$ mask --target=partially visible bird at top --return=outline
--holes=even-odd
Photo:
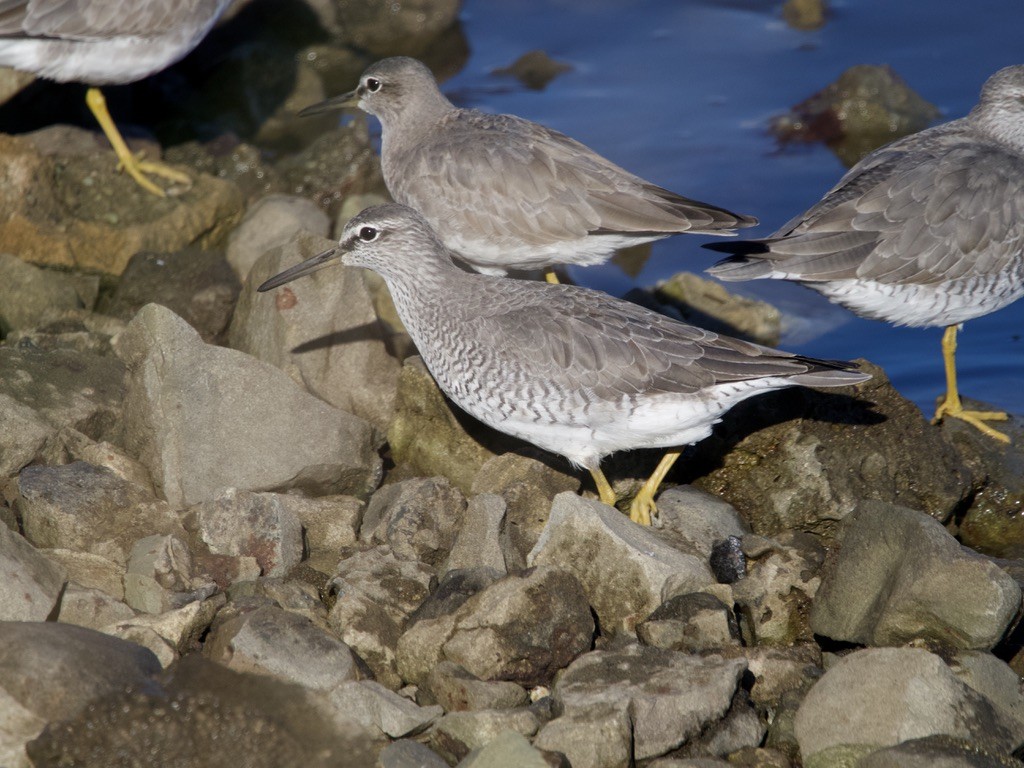
[[[153,194],[164,196],[166,192],[146,175],[161,176],[174,184],[191,184],[188,175],[160,163],[142,160],[131,153],[110,115],[102,93],[97,86],[129,83],[145,78],[180,60],[197,46],[229,5],[232,0],[0,0],[0,65],[30,72],[44,78],[61,82],[81,82],[89,85],[86,102],[113,147],[121,167],[142,187]]]
[[[966,116],[897,140],[864,157],[817,203],[766,239],[705,246],[732,255],[707,271],[722,280],[783,279],[802,283],[861,316],[916,327],[946,326],[942,342],[947,391],[935,414],[934,421],[947,417],[964,420],[991,437],[1009,443],[1008,437],[985,422],[1007,420],[1005,412],[968,410],[963,407],[957,382],[955,356],[958,325],[966,321],[994,312],[1024,296],[1024,64],[1000,69],[984,83],[979,103]]]
[[[504,275],[510,270],[545,269],[549,281],[555,282],[553,266],[566,264],[591,265],[605,262],[616,250],[685,232],[707,235],[733,235],[735,228],[756,225],[757,219],[681,196],[632,174],[566,135],[522,118],[457,108],[442,94],[430,70],[416,59],[395,56],[370,65],[353,91],[306,108],[299,114],[316,114],[354,105],[378,118],[382,127],[382,169],[387,188],[394,200],[418,210],[458,257],[482,273]]]
[[[369,268],[383,276],[402,320],[439,387],[460,407],[490,427],[562,456],[591,472],[601,500],[613,506],[617,498],[601,469],[601,459],[612,452],[640,448],[676,448],[664,457],[631,504],[630,518],[650,525],[657,489],[684,446],[704,439],[730,407],[760,393],[796,385],[834,387],[859,383],[869,378],[852,364],[808,358],[725,337],[671,319],[647,309],[587,288],[489,276],[458,269],[449,251],[421,215],[409,207],[393,203],[366,209],[346,224],[338,246],[305,261],[264,282],[258,291],[269,290],[341,260],[345,265]]]

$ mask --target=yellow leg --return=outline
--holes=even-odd
[[[559,284],[560,282],[553,268],[545,268],[544,275],[545,279],[548,283],[553,284]]]
[[[123,168],[138,184],[148,191],[161,197],[165,196],[166,192],[147,178],[145,173],[161,176],[175,183],[191,185],[191,180],[186,174],[159,163],[142,161],[131,153],[110,115],[102,92],[97,88],[89,88],[86,95],[86,102],[112,146],[119,160],[119,169]]]
[[[679,457],[682,451],[676,450],[665,454],[650,477],[643,485],[632,501],[630,508],[630,519],[642,525],[651,525],[652,517],[658,513],[654,498],[663,480],[675,462]]]
[[[617,501],[616,495],[600,467],[590,470],[599,494],[600,501],[610,506],[614,507]]]
[[[947,326],[943,336],[942,345],[946,379],[946,393],[943,401],[938,407],[932,423],[936,423],[945,417],[957,418],[971,424],[985,434],[1001,442],[1010,443],[1009,437],[984,423],[986,420],[1003,421],[1008,420],[1008,414],[1004,412],[986,411],[971,411],[963,409],[957,385],[955,361],[957,325]]]

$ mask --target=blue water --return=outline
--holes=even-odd
[[[762,237],[814,203],[845,171],[839,160],[824,145],[779,146],[765,128],[769,119],[824,87],[852,64],[889,64],[913,89],[940,108],[945,121],[970,110],[986,77],[1004,65],[1024,63],[1024,7],[1019,0],[938,0],[833,2],[826,26],[811,32],[790,29],[781,18],[781,2],[738,0],[723,2],[576,0],[468,0],[461,15],[472,52],[467,66],[443,87],[460,104],[490,111],[515,113],[570,134],[634,172],[679,193],[759,217],[762,224],[743,233]],[[930,414],[944,386],[939,344],[942,329],[907,329],[858,318],[806,289],[775,281],[757,281],[729,287],[774,302],[786,313],[786,331],[781,346],[792,351],[833,358],[865,357],[883,366],[899,389]],[[965,394],[1024,415],[1024,301],[966,324],[957,358],[962,390]],[[631,278],[613,264],[571,270],[574,281],[620,295],[635,286],[648,286],[681,270],[700,271],[714,263],[716,255],[699,247],[704,237],[680,236],[656,243],[643,271]],[[574,68],[538,93],[490,73],[537,47]]]

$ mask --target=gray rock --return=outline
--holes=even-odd
[[[8,253],[0,253],[0,336],[6,336],[13,330],[31,328],[39,325],[46,313],[55,309],[82,307],[82,303],[73,279],[67,274],[43,269],[27,263]]]
[[[1009,665],[991,654],[978,651],[960,651],[949,661],[953,674],[966,684],[986,697],[1006,721],[1014,724],[1018,733],[1024,734],[1024,681]]]
[[[133,545],[124,577],[124,598],[126,603],[137,611],[152,614],[160,614],[208,597],[216,591],[216,583],[194,574],[192,556],[182,537],[171,535],[155,535],[141,538]]]
[[[57,621],[100,631],[117,622],[134,618],[136,614],[128,605],[105,592],[98,589],[85,587],[73,582],[67,585],[61,597]]]
[[[640,646],[633,646],[617,652],[595,651],[578,658],[557,680],[553,694],[563,707],[566,715],[581,714],[596,709],[601,712],[612,710],[627,713],[633,728],[633,753],[637,761],[660,756],[694,738],[728,711],[747,662],[742,659],[725,659],[714,655],[702,657]],[[559,748],[546,742],[544,748]]]
[[[310,566],[327,573],[333,573],[343,549],[357,543],[365,503],[353,496],[339,495],[312,498],[291,494],[281,494],[276,497],[282,508],[294,514],[301,523]]]
[[[264,674],[318,691],[330,691],[346,681],[359,679],[360,675],[356,657],[347,645],[305,618],[276,607],[266,606],[249,612],[216,621],[205,646],[204,654],[236,671]]]
[[[503,497],[493,494],[481,494],[470,499],[462,517],[462,524],[457,533],[446,561],[440,569],[442,573],[463,569],[486,568],[502,574],[507,573],[506,560],[499,539],[506,516],[507,505]]]
[[[776,540],[751,536],[744,539],[743,546],[748,565],[746,577],[731,586],[745,640],[747,645],[772,645],[784,647],[799,641],[812,641],[812,635],[806,618],[821,582],[819,574],[825,555],[824,550],[814,536],[797,532],[783,532]]]
[[[380,489],[371,497],[364,514],[359,538],[368,543],[389,545],[394,556],[400,559],[418,561],[432,567],[439,567],[447,558],[465,514],[466,498],[444,478],[417,479],[391,484]]]
[[[388,351],[389,329],[379,321],[361,270],[343,269],[312,276],[262,295],[251,289],[273,275],[337,244],[320,236],[301,234],[297,238],[264,254],[253,266],[227,336],[230,345],[282,370],[296,382],[332,406],[364,418],[384,430],[392,417],[400,364]]]
[[[360,589],[346,589],[339,592],[328,616],[329,625],[338,636],[364,660],[378,682],[396,691],[402,684],[398,671],[396,654],[401,631],[400,624],[375,600]]]
[[[697,591],[714,580],[704,560],[696,555],[685,553],[665,542],[655,530],[638,526],[616,510],[597,501],[584,499],[571,493],[562,493],[555,498],[548,523],[528,559],[529,565],[557,564],[569,569],[579,580],[605,631],[630,630],[660,604],[663,584],[670,575],[689,581],[690,591]]]
[[[694,482],[698,487],[733,504],[758,535],[772,536],[784,530],[804,530],[832,538],[840,522],[863,499],[881,500],[921,510],[943,521],[960,507],[971,491],[970,473],[952,446],[929,424],[918,407],[895,391],[881,368],[859,360],[860,368],[873,378],[853,388],[851,397],[801,388],[772,393],[739,405],[727,414],[713,436],[697,445],[689,465],[695,473],[707,462],[710,469]],[[841,439],[836,424],[842,424]]]
[[[381,0],[370,0],[356,4],[348,2],[335,2],[338,12],[334,25],[328,25],[328,30],[332,32],[336,42],[367,51],[377,57],[396,55],[416,56],[424,52],[439,35],[455,24],[460,6],[459,0],[416,0],[396,6]]]
[[[525,708],[507,710],[487,710],[472,712],[455,712],[444,715],[431,729],[428,735],[428,743],[433,750],[452,763],[462,760],[472,750],[483,747],[492,742],[501,734],[510,731],[525,737],[533,736],[538,731],[539,721],[533,712]]]
[[[437,583],[433,570],[416,561],[399,560],[387,547],[376,547],[371,549],[351,553],[339,562],[336,573],[330,584],[331,590],[341,598],[351,591],[361,592],[375,602],[399,625],[403,624],[411,613],[422,604]]]
[[[1005,752],[992,751],[973,741],[959,740],[941,736],[931,736],[923,738],[909,740],[895,746],[873,752],[857,761],[854,768],[1019,768],[1020,761]],[[809,763],[809,768],[817,768]]]
[[[733,506],[724,500],[692,486],[683,485],[667,489],[658,496],[658,513],[662,527],[660,532],[671,540],[680,542],[679,546],[685,551],[693,551],[706,559],[710,558],[715,545],[731,536],[742,537],[750,533],[750,527]]]
[[[41,554],[22,537],[0,523],[0,583],[3,587],[0,591],[0,621],[44,621],[54,612],[67,579],[64,569]]]
[[[595,706],[582,711],[571,711],[545,724],[538,733],[532,744],[537,748],[565,754],[573,768],[616,768],[631,764],[632,758],[631,729],[630,715],[626,708],[614,706]]]
[[[536,544],[548,519],[552,501],[559,493],[567,491],[576,492],[580,487],[580,480],[567,465],[559,469],[533,456],[529,448],[520,447],[518,451],[499,454],[485,461],[474,478],[471,491],[473,495],[498,494],[506,501],[506,513],[502,524],[500,542],[506,564],[510,568],[525,568],[527,556]]]
[[[590,648],[595,627],[585,596],[576,579],[567,572],[551,566],[538,566],[519,575],[510,575],[498,580],[467,600],[453,613],[434,619],[420,619],[399,639],[397,656],[399,672],[406,681],[422,684],[428,680],[431,670],[443,660],[452,661],[482,680],[507,680],[530,686],[543,684],[574,658]]]
[[[484,746],[472,751],[458,764],[458,768],[502,768],[506,766],[515,766],[519,768],[551,768],[551,765],[540,751],[534,748],[523,735],[514,731],[507,731],[498,735]]]
[[[190,508],[186,524],[214,554],[255,557],[263,575],[273,577],[283,576],[302,560],[303,547],[301,522],[289,507],[285,496],[271,493],[257,493],[228,489],[215,499],[201,502]]]
[[[750,701],[745,691],[741,688],[734,697],[729,710],[723,718],[707,727],[698,737],[692,740],[679,751],[681,754],[731,756],[743,749],[753,749],[759,746],[763,741],[767,728]]]
[[[199,648],[200,638],[209,627],[218,609],[225,604],[224,595],[217,595],[207,600],[197,600],[182,607],[159,614],[142,614],[114,621],[102,629],[109,634],[138,643],[152,649],[165,667],[187,652]]]
[[[0,348],[0,368],[6,372],[0,380],[0,395],[8,395],[34,411],[45,422],[57,429],[71,427],[96,440],[119,440],[124,394],[124,367],[115,357],[62,349],[46,350],[5,346]]]
[[[154,764],[154,754],[165,765],[172,756],[175,764],[185,766],[276,768],[299,765],[308,768],[332,768],[339,765],[373,766],[375,750],[372,736],[353,722],[339,723],[316,695],[269,677],[239,674],[191,653],[165,673],[163,689],[130,691],[102,699],[73,719],[53,723],[27,748],[35,766],[54,766],[58,764],[147,766]]]
[[[177,516],[166,502],[157,500],[145,489],[119,477],[112,471],[79,461],[65,466],[28,466],[19,474],[17,507],[22,517],[26,538],[35,545],[42,548],[67,549],[98,555],[121,565],[126,564],[130,550],[136,540],[150,534],[184,533]]]
[[[447,712],[492,709],[510,709],[527,705],[529,701],[529,695],[523,687],[514,683],[505,681],[483,681],[453,662],[445,660],[436,665],[430,672],[427,679],[420,688],[420,693],[424,692]]]
[[[821,649],[815,643],[805,643],[783,648],[768,646],[743,648],[743,654],[747,660],[749,673],[753,678],[753,684],[750,689],[751,700],[758,706],[775,710],[783,696],[789,691],[801,691],[808,688],[823,674]]]
[[[71,463],[81,461],[109,470],[119,477],[138,486],[155,498],[156,494],[147,469],[139,462],[125,454],[122,449],[106,441],[95,441],[72,427],[62,427],[47,444],[38,463],[54,465]]]
[[[332,408],[298,388],[285,373],[240,352],[204,344],[195,331],[169,310],[153,304],[145,306],[116,340],[115,347],[128,369],[125,409],[125,446],[146,465],[160,490],[172,505],[183,506],[215,498],[229,487],[258,491],[300,488],[314,494],[345,493],[363,496],[380,481],[381,461],[376,452],[381,440],[375,430],[363,420]]]
[[[311,200],[293,195],[272,194],[259,199],[249,207],[241,221],[229,236],[226,251],[226,258],[240,281],[244,281],[255,262],[268,250],[291,243],[300,233],[305,232],[326,238],[330,229],[330,222],[326,214]]]
[[[447,572],[439,581],[431,593],[409,616],[409,625],[421,620],[438,618],[452,614],[462,606],[467,600],[486,588],[502,577],[501,573],[495,570],[486,568],[475,568]]]
[[[109,299],[99,305],[99,310],[127,323],[146,305],[152,303],[164,306],[186,321],[207,343],[217,343],[224,336],[242,286],[221,252],[192,247],[178,252],[143,252],[133,255]]]
[[[395,739],[418,734],[443,714],[441,706],[422,707],[373,681],[344,681],[329,691],[328,698],[340,717],[353,720],[368,730]]]
[[[4,478],[13,477],[23,468],[34,461],[48,440],[57,430],[32,409],[9,395],[0,393],[0,460],[0,477]]]
[[[941,734],[963,739],[983,741],[1010,751],[1022,740],[1021,731],[1006,720],[986,698],[957,679],[939,657],[922,649],[908,648],[879,648],[854,651],[832,666],[807,694],[796,715],[796,735],[805,764],[827,765],[825,761],[852,749],[862,754],[912,739]]]
[[[716,597],[705,593],[691,593],[674,597],[662,604],[643,621],[637,625],[637,637],[646,645],[670,650],[688,652],[701,652],[717,650],[732,646],[739,646],[740,640],[739,628],[731,608]]]
[[[320,598],[320,590],[323,585],[320,574],[305,574],[301,568],[293,572],[288,579],[261,577],[232,585],[228,591],[228,599],[234,602],[253,598],[258,601],[267,600],[278,607],[307,619],[315,625],[328,631],[332,631],[327,619],[328,615],[328,608]],[[315,584],[300,580],[309,575],[318,580]]]
[[[1021,590],[1012,578],[992,562],[961,546],[938,522],[920,512],[880,502],[865,502],[849,517],[838,539],[840,546],[831,553],[825,567],[823,581],[812,606],[810,625],[814,632],[838,640],[875,645],[897,645],[919,638],[958,648],[990,649],[998,642],[1021,605]]]
[[[387,745],[380,753],[377,760],[377,768],[448,768],[448,763],[428,747],[410,739],[399,739]]]
[[[678,309],[682,320],[714,332],[744,339],[771,346],[778,346],[781,336],[781,315],[777,308],[766,302],[737,295],[715,281],[689,272],[680,272],[665,281],[659,282],[654,292],[657,300]]]
[[[125,567],[101,556],[64,549],[45,549],[39,550],[48,560],[59,565],[67,574],[68,581],[82,588],[99,590],[119,601],[123,600]]]

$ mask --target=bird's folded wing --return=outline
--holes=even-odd
[[[155,35],[174,29],[183,21],[216,5],[214,0],[0,0],[0,35],[43,37],[70,39],[92,39],[134,34],[142,36]]]

